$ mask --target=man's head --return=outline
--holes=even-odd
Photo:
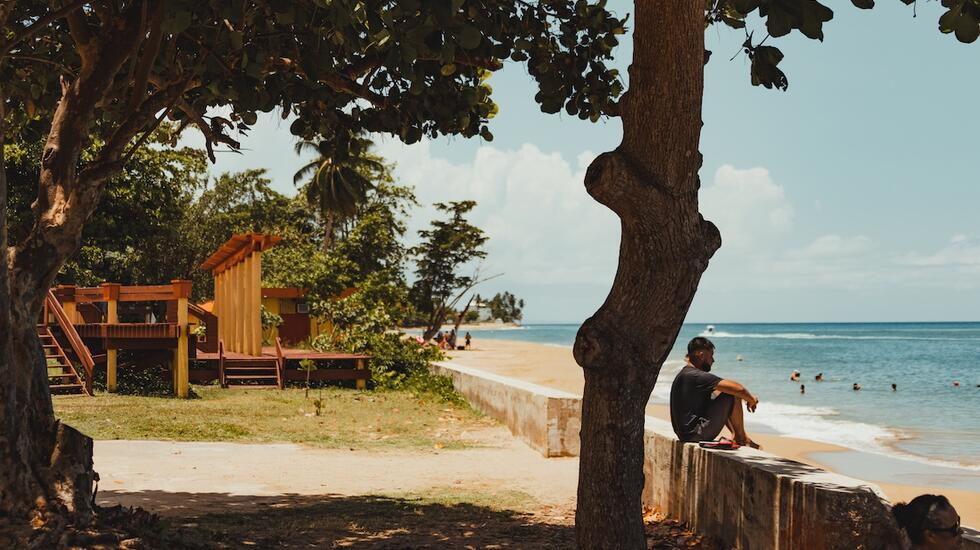
[[[960,526],[960,517],[946,497],[939,495],[921,495],[906,504],[898,504],[893,507],[893,513],[898,523],[905,531],[917,548],[933,550],[942,550],[959,548],[962,541],[963,530]]]
[[[688,359],[692,366],[709,373],[714,362],[714,357],[713,355],[715,347],[713,343],[706,338],[698,336],[692,339],[688,345]]]

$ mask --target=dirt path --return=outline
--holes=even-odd
[[[138,505],[164,515],[186,515],[213,511],[204,500],[167,499],[166,494],[184,494],[244,496],[305,495],[387,495],[417,492],[433,487],[452,487],[462,490],[519,490],[548,506],[574,505],[578,463],[577,458],[547,459],[512,437],[505,428],[495,427],[468,434],[467,438],[483,447],[451,451],[434,449],[416,452],[374,452],[316,449],[294,444],[249,444],[198,442],[134,441],[96,441],[95,446],[95,469],[104,473],[100,484],[99,503]],[[150,499],[144,495],[152,492],[160,496]]]
[[[148,441],[95,441],[95,468],[101,473],[99,505],[139,506],[168,518],[177,528],[205,534],[209,546],[235,548],[278,547],[437,548],[560,548],[571,544],[578,462],[576,458],[547,459],[512,437],[505,428],[495,427],[465,434],[479,448],[449,451],[439,449],[388,452],[316,449],[292,444],[254,444]]]

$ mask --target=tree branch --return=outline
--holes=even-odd
[[[149,35],[139,58],[134,74],[133,90],[128,103],[128,109],[136,109],[142,101],[146,88],[149,75],[159,52],[163,34],[161,29],[165,1],[159,0],[155,4],[151,15]]]
[[[368,101],[378,108],[386,108],[390,106],[388,99],[367,89],[367,87],[358,85],[357,83],[340,76],[330,75],[325,75],[318,82],[328,86],[336,91],[348,94]]]
[[[214,143],[223,143],[228,145],[235,149],[240,149],[240,143],[222,132],[219,127],[217,130],[211,125],[190,105],[182,99],[178,101],[178,105],[185,114],[202,133],[205,138],[205,145],[210,159],[212,163],[216,162],[213,147]]]
[[[98,48],[94,38],[88,28],[88,23],[87,18],[82,10],[73,10],[66,14],[70,33],[76,45],[82,64],[82,73],[92,64],[94,55],[98,53]]]
[[[54,66],[60,69],[64,73],[73,76],[77,76],[74,70],[60,63],[43,58],[29,55],[12,54],[6,54],[7,59],[31,61]]]
[[[88,0],[75,0],[67,5],[49,13],[18,32],[0,49],[0,59],[8,53],[19,43],[31,37],[51,23],[70,14],[81,7]]]

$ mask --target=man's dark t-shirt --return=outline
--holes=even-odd
[[[691,366],[684,366],[676,376],[671,387],[670,400],[671,420],[675,433],[681,441],[701,441],[714,439],[720,432],[731,413],[734,400],[729,395],[723,394],[712,400],[712,393],[722,378]]]

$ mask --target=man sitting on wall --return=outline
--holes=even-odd
[[[670,400],[671,421],[676,435],[681,441],[688,442],[709,441],[715,439],[726,425],[733,435],[736,444],[760,448],[757,444],[749,438],[744,427],[743,400],[749,412],[755,412],[759,400],[737,381],[723,379],[710,373],[714,360],[714,344],[705,337],[695,337],[689,342],[686,364],[676,376],[671,387]]]

